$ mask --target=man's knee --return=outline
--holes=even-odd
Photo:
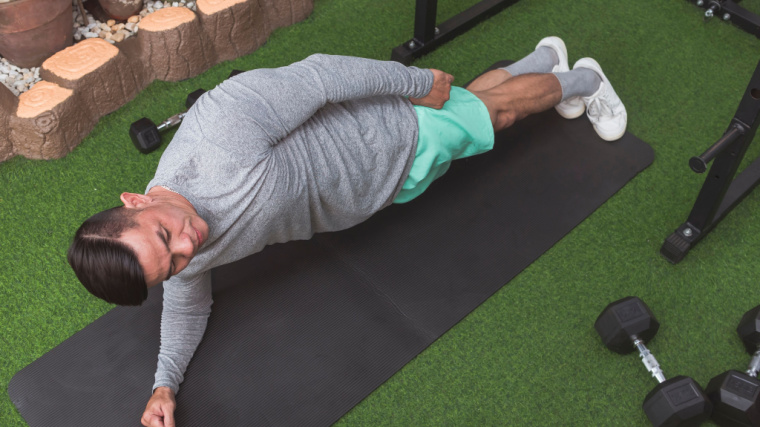
[[[495,131],[503,129],[512,125],[520,118],[516,109],[512,107],[512,100],[509,95],[501,92],[499,88],[495,88],[488,91],[481,92],[475,91],[471,92],[476,95],[485,105],[489,113]]]
[[[492,120],[494,128],[496,131],[512,126],[519,118],[517,112],[513,109],[506,109],[504,110],[499,110],[495,115],[495,119]]]

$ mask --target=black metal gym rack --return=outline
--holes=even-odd
[[[674,264],[680,262],[692,247],[702,239],[760,182],[760,158],[756,159],[740,174],[734,179],[739,166],[758,128],[760,112],[760,63],[759,61],[742,98],[736,113],[724,135],[712,146],[701,155],[692,157],[689,162],[691,169],[698,173],[705,172],[710,161],[714,160],[687,220],[673,233],[665,239],[660,251],[663,256]],[[705,8],[705,21],[714,17],[731,22],[740,28],[760,38],[760,17],[737,4],[739,0],[696,0],[695,5]]]
[[[756,133],[760,120],[760,61],[758,63],[737,110],[726,131],[721,138],[701,155],[692,157],[689,162],[690,167],[697,173],[706,172],[708,162],[713,162],[688,218],[674,233],[667,237],[661,248],[660,253],[673,264],[680,262],[691,248],[695,245],[725,217],[760,181],[760,158],[756,159],[734,179],[739,166]]]
[[[472,27],[518,1],[519,0],[484,0],[444,22],[436,27],[437,0],[416,0],[416,5],[414,25],[414,35],[412,39],[405,42],[393,49],[390,59],[409,66],[413,60],[431,51],[450,40],[467,31]]]
[[[705,8],[705,20],[717,17],[726,21],[730,21],[745,31],[755,35],[760,38],[760,17],[737,4],[741,0],[696,0],[695,5]]]

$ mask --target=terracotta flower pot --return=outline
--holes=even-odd
[[[72,5],[71,0],[14,0],[8,3],[0,3],[0,54],[13,64],[23,68],[38,66],[46,59],[56,52],[72,44],[73,40],[73,28]]]
[[[143,0],[98,0],[98,1],[105,12],[112,18],[116,20],[126,20],[131,16],[137,14],[142,8],[143,4]]]

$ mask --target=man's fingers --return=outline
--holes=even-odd
[[[155,414],[150,414],[148,417],[148,423],[143,425],[149,427],[166,427],[163,417],[160,416]]]
[[[418,105],[436,109],[442,109],[444,105],[450,98],[451,85],[454,80],[454,76],[441,70],[431,69],[434,74],[434,80],[433,85],[429,93],[425,96],[421,98],[416,98],[410,97],[409,99],[414,105]]]
[[[153,419],[156,415],[153,414],[146,411],[143,415],[141,419],[141,424],[146,427],[151,427],[155,426]]]
[[[450,74],[446,73],[442,73],[442,77],[441,82],[447,85],[448,85],[452,84],[454,80],[454,76]]]
[[[164,407],[164,419],[163,417],[164,426],[162,427],[175,427],[174,417],[173,412],[173,408],[168,408]]]

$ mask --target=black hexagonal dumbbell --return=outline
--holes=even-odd
[[[180,124],[185,116],[187,111],[170,117],[157,125],[148,118],[142,118],[132,123],[129,130],[130,137],[133,143],[138,150],[145,154],[152,152],[161,145],[161,133]],[[187,96],[185,104],[186,109],[189,110],[192,106],[206,91],[203,89],[198,89]],[[238,74],[243,71],[233,70],[228,78]]]
[[[746,374],[732,369],[712,378],[705,390],[714,405],[712,417],[714,422],[722,426],[760,426],[760,382],[757,378],[760,367],[760,306],[757,306],[744,314],[737,328],[737,332],[743,342],[748,353],[753,354]]]
[[[697,426],[708,418],[712,409],[712,404],[698,383],[689,377],[682,376],[666,379],[657,361],[645,345],[658,331],[659,323],[645,303],[637,297],[626,297],[608,305],[599,316],[594,325],[604,344],[611,350],[620,354],[628,354],[637,349],[645,366],[660,383],[648,393],[643,403],[643,410],[654,426]]]
[[[165,120],[158,125],[149,119],[144,117],[134,122],[130,126],[129,133],[133,143],[138,150],[145,154],[152,152],[161,145],[161,138],[160,134],[164,131],[176,126],[180,124],[187,111],[174,115]],[[185,105],[188,110],[205,91],[204,89],[198,89],[187,96]]]

